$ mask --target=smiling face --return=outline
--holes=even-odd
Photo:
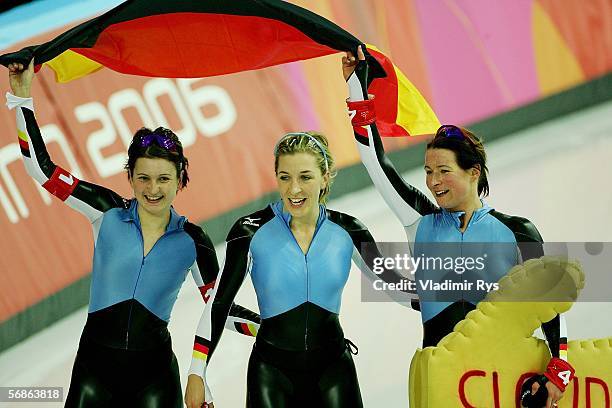
[[[317,164],[317,157],[313,154],[304,152],[280,155],[278,159],[277,180],[278,190],[284,205],[285,210],[289,212],[293,218],[298,219],[313,220],[316,222],[319,212],[319,199],[321,191],[326,187],[329,180],[329,174],[323,175]]]
[[[162,216],[167,214],[178,191],[179,185],[176,167],[171,161],[159,158],[148,158],[142,157],[137,159],[132,173],[130,176],[130,183],[133,189],[134,195],[141,209],[155,216]]]
[[[478,179],[480,174],[480,170],[476,168],[471,168],[467,170],[462,169],[457,163],[455,154],[452,150],[439,148],[431,148],[426,150],[425,164],[426,182],[428,188],[434,196],[436,201],[439,206],[449,211],[462,211],[479,201],[478,188]]]

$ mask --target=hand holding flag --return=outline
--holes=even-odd
[[[354,71],[357,64],[361,61],[365,61],[365,56],[361,47],[359,44],[357,51],[358,58],[356,59],[353,53],[349,51],[346,52],[346,55],[342,57],[343,76],[346,81]]]
[[[237,0],[229,2],[205,1],[128,0],[100,16],[79,25],[48,42],[0,56],[0,63],[6,66],[16,62],[24,65],[35,58],[37,72],[43,64],[54,70],[57,82],[66,82],[85,76],[105,67],[126,74],[155,77],[178,78],[197,78],[246,71],[348,51],[354,55],[363,43],[351,34],[327,19],[291,3],[274,0]],[[418,91],[386,56],[371,46],[361,52],[368,63],[369,74],[367,92],[376,96],[378,130],[382,136],[403,136],[434,133],[440,124],[428,104]]]
[[[30,96],[31,83],[34,75],[34,60],[32,59],[26,69],[23,64],[17,62],[8,64],[9,74],[9,81],[12,92],[16,97],[29,98]]]

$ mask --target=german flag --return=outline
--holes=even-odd
[[[6,66],[12,62],[28,63],[34,57],[37,72],[44,64],[54,71],[58,82],[68,82],[106,67],[121,73],[152,77],[193,78],[219,75],[263,68],[284,63],[318,57],[342,51],[356,51],[361,41],[329,20],[291,3],[277,0],[128,0],[103,15],[83,23],[46,43],[0,56],[0,63]],[[385,67],[368,54],[371,75],[375,78],[389,77],[391,81],[384,81],[378,92],[397,85],[398,76],[391,64]],[[400,124],[401,133],[392,121],[388,126],[379,126],[383,135],[399,135],[416,134]],[[431,111],[428,104],[420,95],[419,106],[409,107],[421,113],[423,104]],[[397,98],[390,102],[396,111],[401,104]],[[416,133],[434,133],[436,129],[432,128]],[[397,111],[388,117],[398,117]]]
[[[411,83],[398,67],[393,64],[390,59],[374,46],[367,44],[367,50],[370,56],[378,62],[384,71],[384,75],[375,76],[368,86],[368,93],[376,96],[374,102],[377,115],[376,124],[380,135],[387,137],[397,137],[414,135],[435,134],[440,125],[440,123],[432,109],[415,86]],[[371,65],[371,60],[367,62]]]

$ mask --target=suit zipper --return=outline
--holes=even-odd
[[[170,233],[174,232],[175,230],[169,232],[165,232],[154,244],[149,251],[145,257],[144,252],[144,239],[142,231],[139,225],[137,223],[137,228],[139,232],[141,241],[142,253],[142,259],[139,272],[136,281],[131,299],[134,300],[135,298],[135,294],[140,278],[144,264],[148,255],[152,252],[159,241],[160,241]],[[129,334],[131,325],[131,321],[133,306],[133,302],[130,305],[127,324],[125,342],[125,349],[127,350],[129,346]]]

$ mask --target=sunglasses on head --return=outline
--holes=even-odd
[[[442,136],[448,138],[459,140],[464,140],[465,136],[459,127],[452,125],[443,125],[436,131],[436,136]]]
[[[467,140],[469,144],[474,145],[474,141],[462,131],[459,127],[452,125],[443,125],[436,131],[436,137],[443,137],[456,140],[462,141]]]
[[[150,146],[154,142],[160,147],[166,150],[175,152],[177,151],[177,147],[176,143],[172,139],[172,138],[166,135],[162,134],[153,133],[141,137],[139,141],[138,140],[138,145],[145,148]]]

